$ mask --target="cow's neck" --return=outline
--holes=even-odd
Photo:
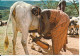
[[[33,17],[32,20],[29,30],[33,30],[38,29],[39,20],[38,17]]]

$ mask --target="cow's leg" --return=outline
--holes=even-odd
[[[78,35],[78,28],[75,28],[75,34]]]
[[[15,51],[16,39],[17,37],[17,33],[16,28],[13,33],[13,38],[12,43],[13,41],[13,55],[17,54],[16,53]]]
[[[74,29],[72,27],[71,29],[71,35],[75,34],[74,33]]]
[[[78,27],[77,29],[77,33],[76,33],[78,36]]]
[[[33,41],[31,48],[34,50],[35,50],[34,43]],[[33,36],[36,37],[35,33],[32,33]]]
[[[17,34],[18,31],[17,30],[16,23],[13,17],[12,21],[12,25],[13,31],[13,41],[12,39],[13,45],[13,54],[15,55],[16,54],[15,49],[16,42]]]
[[[29,54],[27,48],[27,44],[28,32],[28,28],[26,27],[25,26],[22,30],[22,38],[21,42],[24,49],[26,55],[27,54],[28,55]]]
[[[75,33],[75,28],[73,28],[73,36]]]
[[[70,33],[69,33],[71,36],[71,30],[70,28]]]
[[[69,35],[71,35],[71,28],[69,28]]]

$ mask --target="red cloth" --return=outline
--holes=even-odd
[[[65,13],[59,10],[50,10],[51,14],[51,16],[49,20],[50,24],[50,30],[52,41],[52,46],[53,44],[52,48],[53,46],[53,52],[54,54],[58,54],[63,47],[66,43],[67,37],[67,32],[70,20],[69,19],[68,15]]]

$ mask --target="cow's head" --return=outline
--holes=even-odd
[[[41,9],[38,7],[37,6],[33,6],[31,11],[33,15],[34,14],[36,16],[40,15],[41,13]]]

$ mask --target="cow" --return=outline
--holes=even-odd
[[[0,26],[6,26],[7,24],[7,22],[4,22],[0,21]]]
[[[78,36],[79,24],[79,18],[77,17],[73,17],[70,19],[69,30],[70,32],[68,33],[72,35],[77,34]]]
[[[12,21],[13,35],[13,41],[12,39],[13,45],[13,54],[16,54],[15,49],[16,41],[18,31],[19,32],[23,33],[22,34],[22,37],[21,42],[25,52],[25,54],[29,54],[27,48],[27,42],[28,34],[29,30],[34,30],[38,28],[39,19],[38,18],[40,14],[41,10],[40,8],[36,6],[32,6],[31,4],[26,3],[22,1],[17,1],[19,2],[16,2],[11,6],[10,11],[8,22],[8,24],[6,29],[6,33],[5,44],[5,49],[7,49],[9,44],[9,42],[7,34],[7,29],[9,24],[10,18]]]

